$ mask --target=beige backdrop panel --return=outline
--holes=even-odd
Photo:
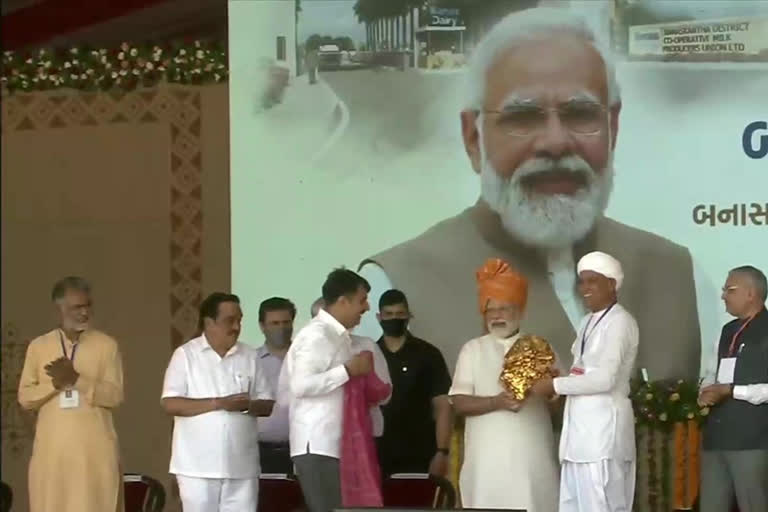
[[[164,366],[171,348],[167,340],[170,313],[167,297],[169,285],[169,155],[170,133],[169,126],[155,123],[138,130],[131,125],[9,133],[3,148],[3,168],[14,169],[23,162],[24,172],[12,172],[4,176],[3,190],[13,192],[3,198],[3,289],[20,292],[3,297],[3,319],[27,339],[55,325],[49,298],[51,284],[62,275],[83,275],[93,284],[97,325],[118,339],[123,354],[125,369],[125,403],[119,408],[115,419],[121,442],[124,469],[158,476],[166,472],[169,421],[159,408],[158,397]],[[3,450],[3,478],[10,480],[22,505],[28,454],[10,461]]]
[[[161,413],[158,400],[162,377],[172,348],[193,335],[200,296],[214,290],[230,290],[229,182],[227,85],[200,87],[161,86],[125,94],[61,92],[22,94],[3,98],[2,185],[2,479],[13,485],[17,511],[27,510],[26,474],[35,419],[21,411],[16,402],[19,373],[28,341],[53,326],[54,318],[48,298],[53,281],[66,274],[81,273],[94,284],[97,323],[119,339],[126,367],[126,400],[115,416],[126,470],[148,474],[163,482],[169,492],[167,511],[179,510],[167,471],[172,421]]]

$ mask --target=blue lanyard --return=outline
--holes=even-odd
[[[588,339],[597,327],[601,320],[609,313],[612,308],[616,303],[614,302],[606,309],[589,332],[587,335],[587,331],[590,325],[592,319],[591,317],[584,329],[582,334],[581,351],[581,356],[583,356],[587,339]]]
[[[66,350],[63,335],[61,331],[59,331],[60,342],[63,354],[66,358],[70,359],[72,363],[74,363],[75,355],[76,355],[76,351],[79,345],[79,343],[73,345],[72,351],[70,356],[68,356]]]

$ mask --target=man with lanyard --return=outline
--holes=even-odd
[[[768,510],[768,315],[765,304],[768,292],[765,274],[751,265],[733,269],[728,275],[722,295],[727,312],[736,318],[723,327],[716,354],[718,363],[715,383],[710,374],[705,378],[699,396],[699,405],[712,407],[708,420],[704,427],[701,478],[701,512],[730,511],[735,493],[740,512],[763,512]]]
[[[117,436],[113,425],[112,412],[123,400],[123,383],[122,362],[117,343],[112,337],[90,327],[92,307],[90,285],[81,277],[66,277],[53,286],[52,297],[59,315],[60,327],[31,341],[28,348],[19,386],[18,399],[23,408],[38,412],[33,454],[29,469],[29,512],[122,512],[122,483]]]
[[[534,384],[532,393],[550,397],[554,393],[567,397],[560,443],[560,459],[562,463],[559,512],[615,512],[632,510],[635,484],[635,442],[634,417],[630,398],[630,380],[637,354],[639,333],[636,321],[617,301],[617,293],[623,281],[623,273],[620,263],[610,255],[600,252],[593,252],[583,256],[577,265],[579,290],[590,313],[582,321],[572,349],[574,360],[569,376],[547,377]]]
[[[425,473],[445,477],[448,469],[450,440],[453,418],[448,396],[451,383],[451,377],[442,354],[435,346],[411,334],[407,328],[411,315],[407,299],[403,291],[392,289],[383,293],[379,300],[379,311],[377,318],[384,334],[378,341],[378,346],[386,359],[393,388],[392,399],[382,407],[384,418],[384,433],[376,441],[382,472],[386,475],[397,473]]]

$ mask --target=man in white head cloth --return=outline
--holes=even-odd
[[[592,252],[581,258],[577,265],[579,291],[589,312],[581,321],[577,337],[572,347],[573,362],[568,376],[542,379],[533,385],[532,392],[543,396],[562,395],[567,396],[560,445],[561,475],[559,512],[628,512],[632,510],[635,484],[635,442],[634,417],[630,398],[630,380],[637,354],[639,331],[634,317],[617,302],[617,293],[623,283],[622,265],[610,255],[600,252]]]

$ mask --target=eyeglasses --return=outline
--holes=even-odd
[[[738,289],[738,286],[734,286],[736,285],[732,286],[724,287],[722,289],[722,293],[727,294],[732,292]]]
[[[483,110],[484,113],[498,115],[497,124],[501,131],[512,136],[524,137],[538,134],[546,129],[549,112],[555,112],[561,124],[570,132],[580,135],[596,135],[602,132],[605,126],[607,108],[597,103],[585,102],[579,102],[555,107],[545,108],[533,105],[529,106],[516,106],[501,110]]]

